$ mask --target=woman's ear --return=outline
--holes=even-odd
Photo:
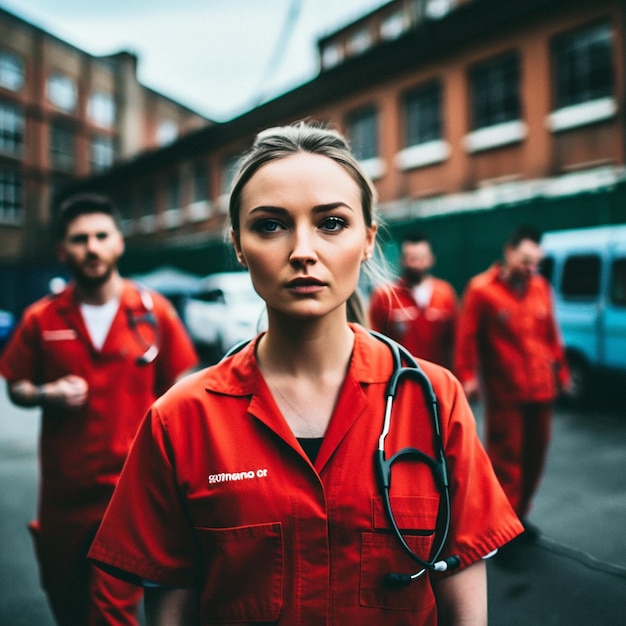
[[[367,230],[366,240],[366,244],[364,249],[363,262],[369,261],[373,255],[376,238],[377,231],[378,227],[377,223],[373,223]]]
[[[242,266],[247,268],[247,264],[241,250],[239,239],[237,234],[232,228],[230,231],[230,237],[234,247],[236,255],[238,261]]]

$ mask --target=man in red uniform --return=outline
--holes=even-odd
[[[446,281],[433,277],[430,272],[436,261],[429,241],[423,234],[403,240],[401,248],[402,277],[393,285],[381,287],[374,291],[370,306],[370,321],[372,328],[392,338],[402,344],[414,355],[451,368],[454,327],[457,307],[457,296],[452,286]]]
[[[503,260],[471,280],[463,297],[456,338],[455,367],[468,398],[478,397],[479,388],[478,375],[479,369],[485,403],[486,448],[497,475],[515,511],[525,524],[527,538],[535,538],[538,530],[526,520],[543,470],[551,433],[552,402],[560,390],[568,384],[569,376],[554,314],[549,284],[536,271],[542,256],[539,232],[530,226],[517,228],[505,245]]]
[[[37,521],[32,523],[41,578],[57,623],[69,626],[112,624],[117,626],[137,624],[137,605],[141,596],[135,587],[122,582],[89,565],[85,557],[114,489],[135,433],[149,405],[183,373],[197,365],[194,349],[172,306],[163,298],[120,277],[116,263],[125,249],[115,210],[108,198],[79,194],[61,205],[57,235],[59,259],[69,267],[75,280],[63,292],[48,296],[28,307],[0,361],[0,372],[7,380],[10,399],[19,406],[41,406],[43,411],[40,447],[41,480]]]

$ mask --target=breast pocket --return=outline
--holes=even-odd
[[[360,602],[364,606],[377,608],[416,611],[432,606],[435,602],[430,585],[425,584],[428,580],[428,576],[416,583],[406,586],[393,586],[385,581],[385,575],[389,573],[411,574],[421,569],[418,563],[407,554],[391,529],[381,499],[377,499],[373,505],[374,532],[367,532],[362,534],[361,554]],[[391,497],[391,503],[396,522],[411,550],[424,561],[429,559],[434,540],[437,521],[438,498],[425,496]]]
[[[213,529],[195,528],[202,555],[202,565],[201,578],[204,582],[201,598],[202,624],[216,624],[258,622],[273,622],[279,619],[282,608],[283,570],[284,562],[283,541],[281,524],[277,522],[242,527]]]

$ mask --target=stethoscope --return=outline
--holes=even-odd
[[[440,572],[453,569],[460,565],[460,557],[455,555],[442,559],[440,556],[448,536],[451,516],[449,482],[440,426],[437,397],[430,381],[411,354],[401,345],[380,333],[369,330],[370,334],[387,345],[392,353],[394,369],[386,387],[386,405],[382,430],[374,457],[374,466],[387,517],[394,533],[404,550],[421,567],[416,573],[387,573],[384,578],[386,583],[392,586],[402,586],[410,584],[428,571],[436,571]],[[423,462],[429,467],[440,494],[440,498],[436,529],[441,528],[439,536],[431,551],[431,557],[427,560],[422,559],[410,548],[396,522],[390,500],[391,468],[400,459],[410,459]],[[385,441],[390,431],[394,402],[402,379],[414,379],[421,387],[432,422],[435,457],[430,456],[417,448],[405,447],[386,459],[385,450]],[[245,340],[232,347],[223,358],[226,358],[240,351],[250,340]]]
[[[449,482],[440,426],[437,397],[430,381],[411,354],[401,345],[385,336],[370,330],[370,334],[387,345],[392,353],[394,369],[386,388],[386,404],[383,425],[374,459],[374,465],[386,513],[394,533],[405,551],[422,568],[413,574],[389,573],[385,575],[385,581],[392,586],[408,585],[428,571],[444,571],[458,567],[461,559],[455,555],[440,560],[440,556],[448,536],[451,514]],[[411,459],[425,463],[431,471],[440,494],[440,500],[436,527],[440,528],[439,537],[432,549],[430,558],[426,561],[420,557],[410,548],[396,522],[390,500],[391,468],[400,459]],[[432,423],[435,456],[431,457],[419,449],[412,447],[404,447],[387,459],[385,453],[385,441],[390,431],[394,402],[402,379],[413,379],[421,386]]]
[[[142,287],[138,286],[140,298],[144,308],[144,313],[138,314],[130,309],[126,309],[128,325],[140,347],[144,350],[143,354],[136,358],[137,365],[147,365],[153,362],[159,354],[158,341],[158,325],[154,311],[154,303],[149,291]],[[147,342],[139,330],[138,326],[143,323],[150,325],[154,330],[155,338],[151,343]]]

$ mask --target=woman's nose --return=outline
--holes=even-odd
[[[317,259],[317,255],[314,248],[313,235],[305,228],[295,230],[294,235],[293,248],[290,254],[289,260],[293,263],[297,263],[308,264],[315,263]]]

